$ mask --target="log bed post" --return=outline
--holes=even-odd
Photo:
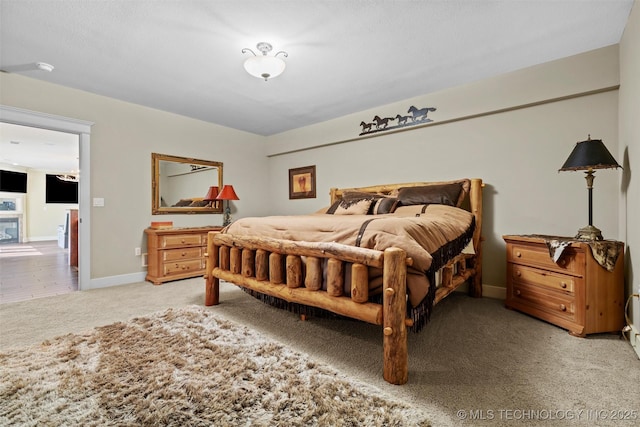
[[[406,252],[398,248],[389,248],[384,251],[383,296],[383,353],[384,357],[383,376],[387,382],[398,385],[408,382],[408,352],[406,319],[406,275],[407,271],[406,260]]]
[[[469,288],[470,295],[476,297],[482,297],[482,223],[483,201],[483,184],[482,179],[471,179],[470,200],[470,209],[475,218],[475,222],[476,228],[473,237],[473,247],[475,252],[474,263],[475,275],[474,273],[473,282]]]
[[[214,268],[218,267],[219,247],[220,246],[214,245],[213,238],[209,237],[207,243],[206,273],[205,280],[206,278],[205,293],[205,305],[208,306],[219,304],[219,279],[212,274]]]

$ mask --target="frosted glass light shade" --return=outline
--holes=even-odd
[[[266,80],[276,77],[283,73],[286,66],[286,63],[281,59],[273,56],[259,55],[257,56],[252,56],[245,60],[244,65],[245,70],[251,75]]]

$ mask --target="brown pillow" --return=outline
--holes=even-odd
[[[376,200],[372,210],[373,210],[372,214],[376,215],[393,213],[398,205],[398,199],[391,197],[383,197]]]
[[[188,206],[192,203],[192,199],[180,199],[177,203],[172,206],[175,207],[181,207]]]
[[[427,186],[406,187],[400,188],[398,194],[399,204],[406,206],[411,205],[434,204],[443,204],[453,206],[459,206],[464,199],[464,195],[462,182],[451,182],[453,183],[426,185]]]
[[[386,196],[381,194],[364,192],[354,191],[345,191],[342,195],[342,199],[348,201],[355,200],[370,199],[368,200],[378,199]]]

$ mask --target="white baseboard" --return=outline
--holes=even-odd
[[[57,241],[59,237],[55,236],[38,236],[36,237],[29,237],[24,239],[25,244],[26,243],[31,242],[50,241]]]
[[[86,290],[103,288],[108,287],[129,284],[139,282],[143,282],[146,276],[146,272],[140,272],[138,273],[125,274],[121,275],[104,277],[103,278],[91,279],[89,284],[81,289]]]

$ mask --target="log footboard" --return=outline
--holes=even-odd
[[[394,247],[381,251],[334,243],[295,241],[210,232],[208,236],[205,297],[205,305],[210,306],[219,304],[219,281],[224,280],[253,291],[289,302],[326,310],[348,317],[381,326],[383,334],[383,375],[387,382],[400,385],[408,381],[407,327],[422,327],[422,317],[415,324],[407,315],[407,267],[412,265],[413,261],[404,250]],[[450,260],[440,271],[441,280],[433,296],[433,304],[437,303],[465,282],[469,282],[469,293],[476,297],[482,297],[482,179],[471,179],[468,204],[476,222],[472,239],[474,254],[462,253]],[[383,269],[382,305],[369,300],[369,266]],[[424,185],[424,182],[355,188],[351,190],[388,194],[393,190],[403,187]],[[351,268],[351,296],[344,295],[345,268]],[[332,204],[345,189],[331,189]]]
[[[208,238],[205,301],[206,306],[219,304],[219,283],[221,279],[252,290],[288,301],[316,307],[383,327],[384,379],[393,384],[405,384],[408,379],[407,327],[413,322],[406,316],[406,283],[407,265],[411,265],[411,260],[403,249],[391,248],[381,251],[333,243],[298,242],[265,238],[254,238],[215,233],[210,233]],[[383,268],[383,305],[368,302],[368,286],[369,280],[367,267]],[[343,296],[343,271],[349,264],[352,271],[351,296]],[[322,289],[322,262],[327,259],[326,291]]]

